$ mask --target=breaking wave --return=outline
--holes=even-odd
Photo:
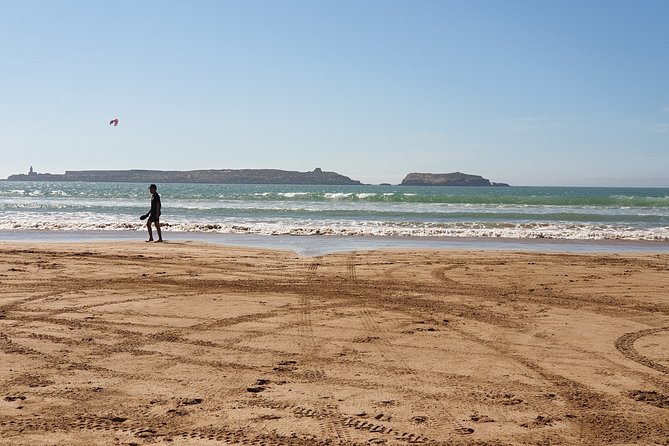
[[[324,223],[320,222],[233,222],[201,223],[171,223],[167,221],[161,224],[165,231],[269,235],[297,235],[301,236],[320,235],[355,236],[426,237],[473,237],[527,239],[609,240],[659,241],[664,242],[669,241],[669,227],[651,228],[639,228],[597,224],[521,223],[466,222],[441,223],[368,221],[364,222],[341,221]],[[145,231],[145,224],[138,222],[59,222],[55,221],[33,222],[1,221],[0,230],[80,231]]]

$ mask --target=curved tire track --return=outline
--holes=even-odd
[[[669,374],[669,367],[665,366],[638,352],[634,347],[634,343],[639,339],[646,336],[662,332],[669,332],[669,327],[661,327],[659,328],[647,329],[631,333],[628,333],[618,338],[615,342],[615,346],[624,356],[633,361],[660,372],[667,374]]]

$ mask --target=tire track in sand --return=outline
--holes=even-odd
[[[27,433],[56,432],[74,433],[88,431],[104,432],[109,435],[121,436],[132,442],[122,444],[139,444],[132,440],[144,441],[149,443],[162,442],[172,442],[178,437],[184,440],[203,440],[208,442],[219,442],[225,445],[237,444],[247,446],[311,446],[331,444],[327,441],[319,441],[312,438],[282,435],[274,432],[269,434],[257,433],[244,428],[235,428],[224,426],[213,426],[190,429],[186,426],[174,426],[174,420],[170,417],[156,417],[151,420],[134,420],[130,418],[115,416],[104,417],[85,414],[75,416],[54,418],[0,419],[0,425],[5,439],[24,437]]]
[[[310,294],[304,294],[300,295],[298,317],[299,323],[298,327],[299,339],[298,341],[305,359],[311,364],[305,375],[309,382],[320,384],[326,376],[324,369],[318,365],[320,360],[318,357],[319,343],[315,335],[314,336]],[[333,418],[340,417],[337,404],[326,404],[317,410],[329,416],[317,418],[319,424],[326,438],[335,438],[346,442],[350,442],[350,437]],[[308,282],[315,283],[315,279],[321,258],[317,257],[308,267],[307,278]]]
[[[669,327],[661,327],[659,328],[655,328],[642,330],[635,332],[626,334],[618,338],[615,342],[615,346],[624,356],[633,361],[660,372],[667,374],[669,374],[669,367],[665,366],[638,352],[634,347],[634,343],[639,339],[646,336],[662,332],[669,332]]]
[[[367,338],[375,341],[368,344],[375,349],[387,364],[395,366],[395,373],[401,374],[406,378],[413,380],[418,386],[419,380],[412,368],[407,365],[402,365],[407,363],[406,359],[390,341],[390,336],[375,319],[370,308],[363,305],[357,312]],[[413,444],[433,444],[432,440],[420,434],[400,432],[392,428],[380,426],[367,420],[350,418],[345,421],[346,425],[358,429],[367,429],[371,432],[377,432],[387,434],[395,433],[395,439],[402,441],[406,441]],[[455,435],[467,435],[472,433],[473,429],[464,426],[449,412],[442,405],[442,422],[450,427],[447,433],[447,440],[452,441]],[[357,253],[353,252],[348,258],[346,264],[348,280],[355,281],[357,277],[356,267],[357,263]]]

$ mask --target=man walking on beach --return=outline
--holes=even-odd
[[[159,194],[157,192],[157,187],[154,183],[149,186],[149,190],[152,195],[151,204],[151,208],[149,212],[141,217],[142,220],[148,217],[147,226],[149,237],[148,242],[154,241],[152,231],[151,224],[154,223],[157,231],[158,236],[158,240],[156,242],[163,242],[160,226],[159,218],[161,214],[161,202]]]

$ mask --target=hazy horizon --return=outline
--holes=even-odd
[[[450,0],[410,2],[390,0],[315,2],[300,0],[273,2],[200,1],[189,3],[153,0],[106,3],[81,1],[31,2],[9,0],[0,5],[0,47],[4,54],[0,79],[5,87],[0,102],[0,178],[34,169],[39,172],[61,173],[67,170],[153,169],[162,170],[233,169],[331,170],[368,184],[398,183],[410,172],[448,173],[458,171],[517,186],[574,186],[669,187],[669,59],[667,55],[669,1],[536,2],[528,0],[463,2]]]

